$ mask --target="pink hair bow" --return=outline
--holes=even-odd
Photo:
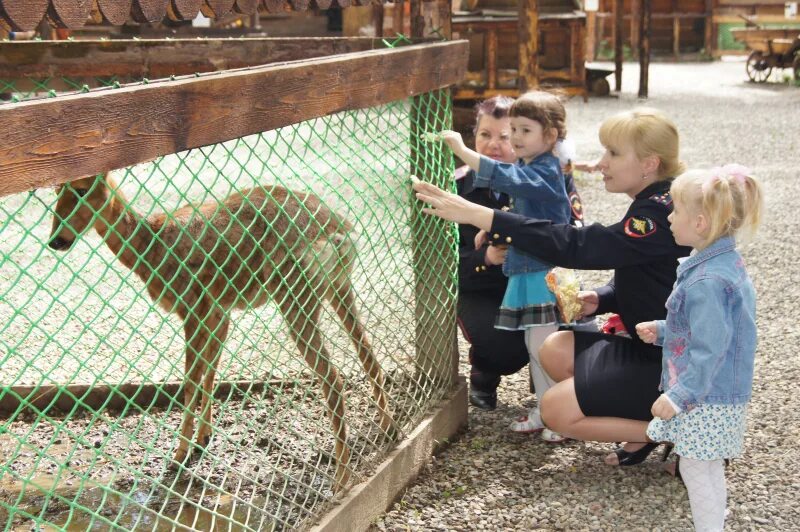
[[[733,163],[718,167],[711,168],[709,177],[703,184],[702,188],[705,193],[717,182],[724,178],[732,179],[741,185],[745,183],[747,176],[751,173],[750,169],[742,165]]]

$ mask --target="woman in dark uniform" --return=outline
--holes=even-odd
[[[494,329],[496,314],[504,295],[508,279],[501,271],[506,249],[485,244],[476,249],[474,241],[478,229],[468,224],[460,224],[459,229],[459,288],[458,315],[459,325],[466,339],[471,345],[469,355],[471,367],[470,376],[470,403],[479,408],[490,410],[496,408],[498,387],[502,376],[514,374],[529,363],[529,356],[522,332]],[[475,150],[482,155],[504,162],[512,163],[517,161],[510,140],[510,126],[509,109],[514,100],[504,96],[496,96],[479,102],[476,106]],[[508,195],[496,192],[488,188],[475,188],[474,183],[475,173],[465,166],[456,170],[456,184],[458,194],[471,202],[494,209],[502,209],[510,204]],[[565,184],[572,208],[572,224],[582,225],[582,205],[571,174],[571,152],[565,155]]]
[[[502,272],[505,249],[485,244],[476,249],[474,239],[479,229],[463,223],[459,228],[459,277],[458,322],[466,340],[470,343],[470,403],[477,408],[493,410],[497,403],[497,390],[502,376],[515,373],[528,364],[529,357],[522,332],[494,329],[494,323],[496,314],[504,295],[508,280]],[[508,115],[513,99],[501,95],[480,102],[476,107],[475,148],[478,153],[503,162],[515,163],[516,159],[510,140],[510,120]],[[493,209],[501,209],[509,204],[507,194],[499,194],[488,188],[474,188],[474,171],[465,166],[456,170],[457,193],[471,202]]]
[[[610,226],[595,224],[580,228],[527,218],[477,205],[425,183],[414,182],[417,197],[430,205],[424,212],[461,223],[468,223],[491,233],[494,239],[511,240],[514,245],[555,265],[580,269],[614,269],[614,278],[605,286],[580,294],[584,315],[609,312],[618,312],[628,331],[634,331],[636,322],[665,318],[665,303],[676,277],[677,260],[691,251],[674,243],[667,219],[672,207],[669,192],[672,177],[683,171],[678,154],[678,133],[673,123],[657,110],[639,109],[614,116],[603,123],[600,130],[600,140],[606,151],[598,165],[607,191],[627,194],[633,201],[622,220]],[[630,442],[606,458],[611,464],[630,465],[641,462],[656,444],[645,444],[647,423],[651,418],[650,407],[658,396],[661,367],[661,349],[632,338],[584,332],[560,331],[550,336],[540,350],[543,367],[558,383],[544,395],[540,405],[543,418],[548,427],[566,436],[581,440]]]

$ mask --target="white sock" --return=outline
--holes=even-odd
[[[727,495],[723,460],[696,460],[684,457],[680,457],[679,467],[682,478],[687,488],[695,528],[696,532],[722,532],[724,525]]]
[[[544,393],[554,385],[555,381],[549,377],[542,367],[540,361],[539,349],[544,341],[549,335],[558,330],[558,326],[554,324],[531,327],[525,329],[525,340],[530,359],[530,371],[536,392],[537,397],[540,401]]]

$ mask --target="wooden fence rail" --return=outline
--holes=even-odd
[[[1,105],[0,118],[4,126],[0,131],[0,196],[64,182],[147,161],[159,156],[226,141],[337,112],[379,105],[449,86],[463,79],[468,55],[468,42],[460,40],[346,54],[188,77],[169,82],[147,84]]]

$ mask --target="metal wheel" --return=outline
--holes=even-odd
[[[759,51],[753,51],[749,56],[746,63],[746,72],[751,81],[758,83],[762,83],[766,82],[772,71],[772,67],[763,53]]]

